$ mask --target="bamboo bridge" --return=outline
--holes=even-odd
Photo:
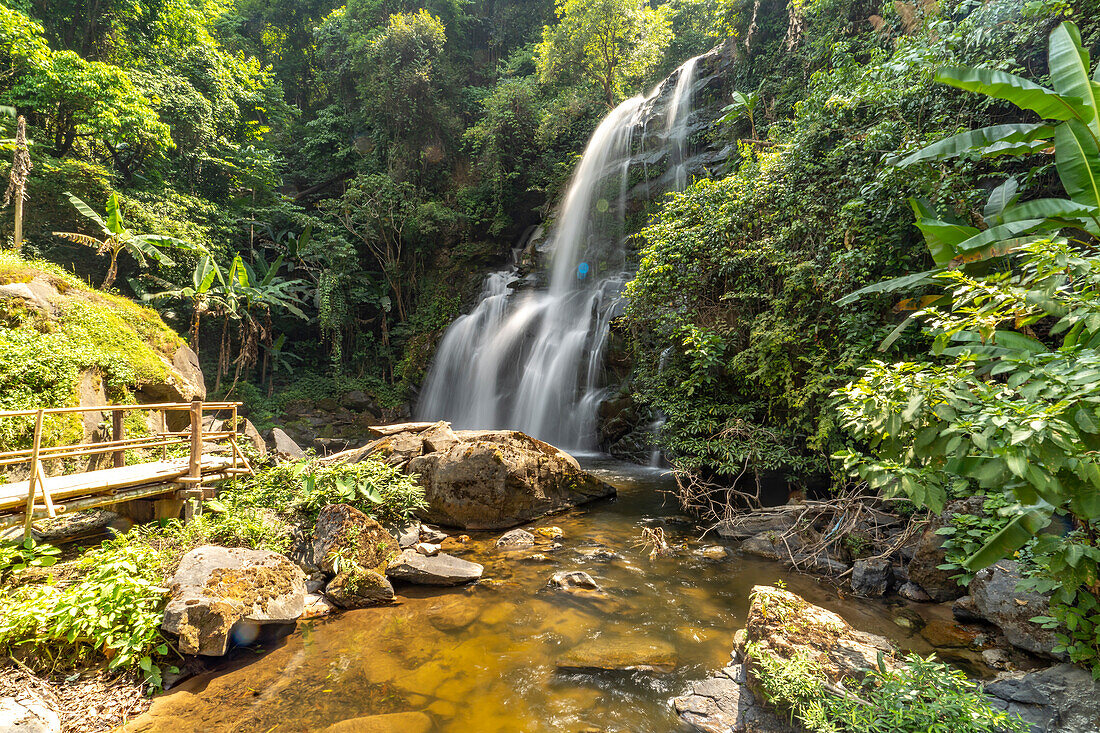
[[[239,402],[205,402],[197,400],[187,403],[130,404],[0,411],[0,425],[6,420],[34,420],[32,447],[0,453],[0,471],[12,472],[10,467],[25,465],[29,479],[7,483],[0,473],[0,528],[23,524],[25,537],[29,537],[34,519],[143,499],[156,499],[158,517],[177,516],[182,508],[186,517],[201,509],[201,501],[212,496],[211,486],[238,475],[254,473],[236,442]],[[42,445],[48,416],[97,414],[111,414],[111,439],[98,442],[63,445]],[[159,429],[147,430],[139,437],[125,437],[125,415],[136,412],[159,414]],[[49,476],[43,465],[50,462],[67,467],[82,459],[90,459],[84,471]],[[169,413],[188,413],[186,430],[169,431]],[[210,415],[209,430],[204,427],[204,412],[231,413],[221,424]],[[169,457],[170,446],[188,446],[185,456]],[[111,467],[98,469],[99,459],[109,455]],[[127,451],[132,459],[148,459],[127,465]]]

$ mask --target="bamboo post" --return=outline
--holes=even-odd
[[[33,440],[32,454],[29,462],[31,473],[29,480],[28,496],[26,504],[26,512],[24,532],[24,540],[30,538],[32,529],[34,504],[39,474],[39,457],[43,419],[43,410],[39,409],[36,413]]]
[[[197,398],[191,402],[190,411],[190,419],[191,435],[188,476],[190,480],[188,484],[191,492],[197,492],[199,497],[201,497],[201,470],[202,448],[202,400]],[[201,512],[201,498],[194,499],[195,493],[191,493],[184,508],[184,521],[188,521]]]
[[[190,422],[191,436],[189,462],[189,477],[194,480],[196,486],[201,475],[202,435],[202,401],[196,398],[191,402],[190,411]]]
[[[166,416],[167,412],[165,409],[160,411],[162,439],[167,433],[167,420]],[[162,460],[166,461],[168,457],[167,448],[167,443],[162,446]]]
[[[119,410],[112,411],[112,441],[120,441],[124,439],[124,413]],[[125,449],[121,449],[113,452],[113,465],[116,469],[125,466]]]
[[[237,437],[238,423],[237,406],[234,404],[232,408],[231,419],[231,424],[229,432],[232,434],[230,438],[231,444],[233,448],[231,452],[232,458],[232,467],[235,473],[237,466]]]

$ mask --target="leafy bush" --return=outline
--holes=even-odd
[[[22,543],[12,542],[0,543],[0,578],[10,574],[17,574],[32,568],[45,568],[54,565],[60,553],[59,549],[50,545],[37,543],[33,538],[27,538]]]
[[[262,472],[254,478],[240,481],[228,488],[228,494],[240,503],[315,516],[326,504],[346,503],[383,522],[403,520],[425,506],[424,489],[417,483],[415,475],[407,475],[373,455],[357,463],[343,463],[327,466],[315,460],[279,464]]]
[[[1017,716],[992,708],[980,685],[968,679],[964,673],[930,657],[908,656],[904,665],[890,671],[880,658],[878,668],[869,670],[863,681],[843,690],[826,684],[821,669],[804,654],[796,654],[788,660],[761,652],[750,644],[747,654],[753,659],[755,676],[770,702],[812,733],[1026,733],[1031,728]]]
[[[153,549],[134,545],[121,550],[106,548],[91,551],[82,557],[76,570],[82,577],[67,586],[51,583],[22,586],[5,592],[0,600],[0,650],[8,654],[16,654],[41,667],[66,668],[82,663],[106,659],[110,670],[140,667],[151,686],[158,687],[161,680],[161,670],[155,660],[168,654],[170,650],[160,632],[166,589],[161,587]]]

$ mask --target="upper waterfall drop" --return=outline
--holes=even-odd
[[[665,118],[664,134],[656,136],[679,188],[686,181],[687,135],[697,57],[680,66],[672,94],[662,94],[673,77],[649,94],[626,100],[609,113],[595,130],[570,180],[552,228],[542,248],[549,253],[548,283],[537,289],[513,289],[521,280],[515,271],[493,273],[486,279],[477,307],[454,322],[442,337],[416,410],[418,420],[446,419],[457,428],[506,428],[519,430],[558,446],[583,450],[596,449],[596,420],[598,405],[607,395],[603,359],[610,326],[631,271],[627,261],[625,219],[634,146],[644,146],[653,136],[644,135],[643,117],[652,116],[659,99]]]

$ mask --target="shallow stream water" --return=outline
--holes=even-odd
[[[677,515],[669,474],[595,458],[583,461],[589,469],[619,487],[619,497],[538,521],[528,528],[558,526],[564,534],[557,549],[545,540],[532,550],[504,553],[493,547],[499,533],[475,534],[461,556],[485,564],[485,581],[466,589],[397,588],[399,605],[348,612],[329,619],[303,622],[294,634],[265,651],[242,651],[220,670],[192,679],[160,698],[133,730],[262,733],[321,731],[340,721],[393,712],[424,711],[439,733],[526,733],[595,731],[645,733],[669,733],[685,730],[670,707],[670,700],[729,661],[733,634],[744,622],[752,586],[780,581],[810,601],[837,611],[857,628],[887,635],[905,649],[928,652],[928,642],[894,623],[899,613],[936,613],[936,608],[841,597],[837,590],[815,579],[790,573],[782,565],[733,552],[724,560],[706,560],[692,552],[719,541]],[[628,651],[635,645],[652,645],[676,659],[673,672],[562,673],[556,664],[573,649],[593,639]],[[553,572],[576,569],[590,573],[610,596],[596,603],[544,589]],[[642,527],[662,527],[670,544],[683,546],[672,556],[649,559],[649,549],[639,545]],[[601,548],[619,555],[610,561],[592,555]],[[378,730],[364,723],[340,730]]]

